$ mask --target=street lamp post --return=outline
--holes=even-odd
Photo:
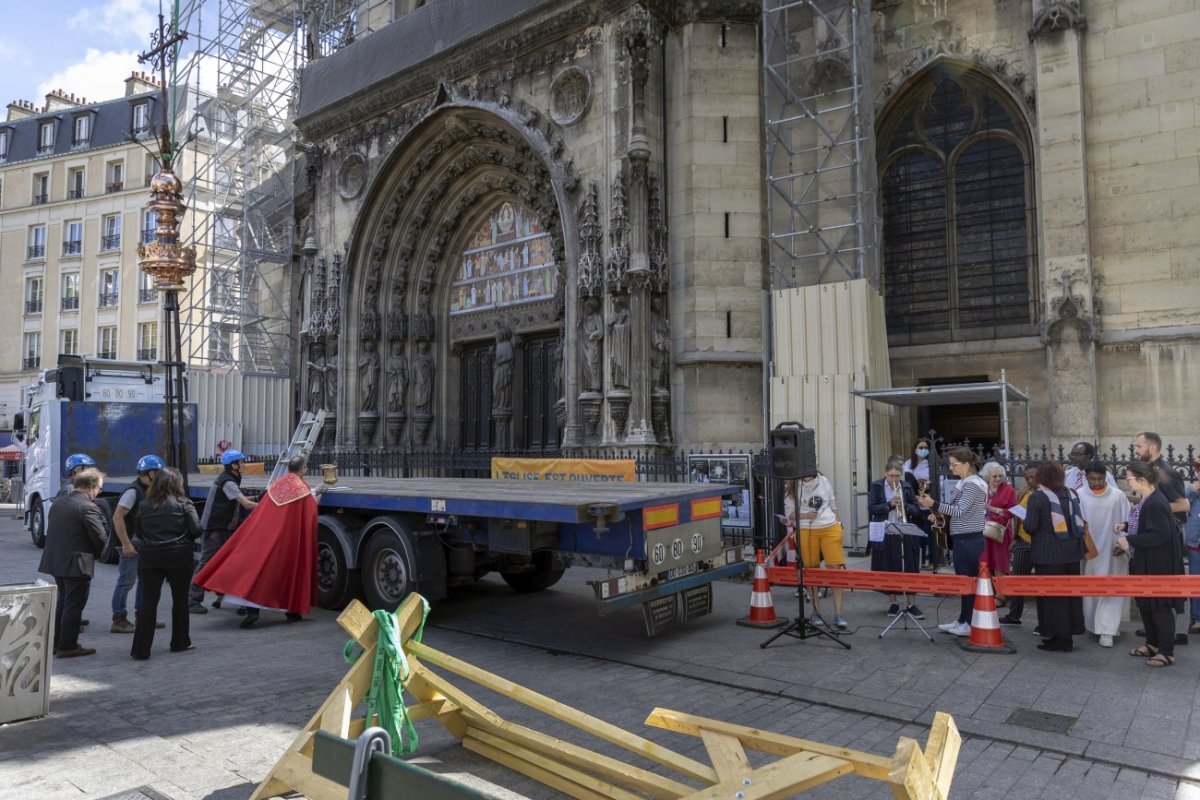
[[[168,430],[166,462],[183,473],[186,485],[188,457],[186,445],[186,421],[184,415],[184,377],[185,363],[182,350],[179,291],[186,288],[186,281],[196,270],[196,247],[181,245],[179,233],[180,220],[187,207],[183,200],[183,185],[172,169],[176,148],[171,136],[166,75],[166,68],[173,58],[173,48],[188,35],[167,25],[160,13],[159,26],[152,39],[153,48],[138,57],[140,63],[152,62],[159,72],[162,110],[159,169],[150,182],[150,199],[146,209],[155,213],[157,222],[153,240],[138,245],[139,268],[152,277],[155,288],[164,293],[164,343],[162,363],[165,375],[165,401]]]

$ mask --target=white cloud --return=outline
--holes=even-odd
[[[67,23],[69,27],[86,31],[93,34],[105,34],[120,40],[127,39],[148,42],[151,34],[157,27],[157,6],[154,0],[108,0],[101,5],[83,8],[68,19]]]
[[[115,99],[123,96],[125,87],[123,82],[132,72],[142,70],[142,66],[137,63],[137,51],[103,51],[88,47],[84,60],[71,65],[57,72],[38,84],[38,99],[49,91],[59,90],[81,97],[85,97],[91,102]]]

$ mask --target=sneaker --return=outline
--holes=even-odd
[[[967,623],[956,623],[956,626],[949,632],[954,635],[962,637],[968,637],[971,632],[971,626]]]
[[[924,620],[926,615],[922,612],[917,605],[912,605],[907,608],[907,613],[917,620]]]
[[[1113,647],[1114,642],[1112,637],[1114,636],[1105,634],[1099,636],[1099,645],[1103,647],[1109,648]]]
[[[220,609],[222,606],[222,599],[220,596],[211,603],[211,607],[214,609]]]
[[[208,609],[200,604],[193,604],[189,606],[188,611],[192,614],[204,614],[208,613]]]
[[[900,612],[900,606],[896,603],[892,603],[888,608],[885,614],[890,617],[896,617]]]
[[[820,627],[825,627],[826,623],[820,614],[814,613],[809,617],[809,623],[815,626]]]
[[[57,658],[71,658],[91,655],[97,652],[94,648],[76,646],[75,648],[67,649],[59,649],[56,654]]]
[[[941,624],[937,626],[939,630],[948,633],[952,633],[959,623],[955,620],[950,622]]]
[[[247,613],[239,624],[239,628],[248,629],[255,625],[259,620],[259,612],[255,610],[247,612]]]
[[[1035,636],[1041,636],[1042,634],[1040,628],[1040,624],[1034,628],[1032,632]]]
[[[1193,621],[1190,625],[1188,629],[1188,634],[1200,634],[1200,621]]]
[[[1001,624],[1010,625],[1021,625],[1022,621],[1007,614],[998,620]]]
[[[114,619],[109,632],[123,634],[132,633],[136,630],[135,625],[129,622],[127,618],[123,616]]]
[[[848,623],[844,616],[840,615],[836,615],[834,619],[834,623],[837,628],[844,630],[849,628]]]

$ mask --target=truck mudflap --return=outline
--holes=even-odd
[[[603,614],[637,605],[643,605],[648,635],[652,635],[670,622],[685,621],[711,612],[711,584],[715,581],[744,574],[750,569],[750,562],[743,560],[741,548],[729,548],[713,561],[694,565],[695,570],[645,587],[638,574],[597,581],[589,581],[599,602],[599,612]]]

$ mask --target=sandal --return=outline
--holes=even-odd
[[[1129,650],[1129,655],[1135,657],[1153,657],[1159,655],[1159,650],[1149,645],[1143,645]]]
[[[1175,663],[1175,657],[1159,653],[1146,660],[1146,666],[1154,668],[1160,668],[1172,665]]]

